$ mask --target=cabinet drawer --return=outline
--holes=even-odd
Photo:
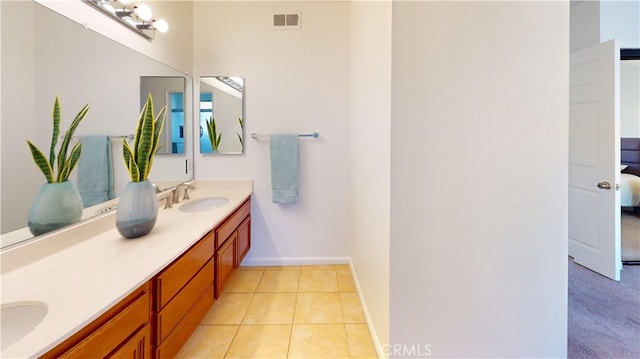
[[[156,311],[162,309],[176,294],[202,267],[214,254],[214,233],[210,232],[201,240],[174,262],[158,276],[156,280],[157,292],[158,298]]]
[[[237,244],[237,256],[238,258],[235,265],[238,267],[240,266],[242,261],[250,249],[251,247],[251,239],[250,226],[251,220],[249,215],[242,223],[238,228],[237,233],[236,246]]]
[[[166,338],[164,342],[157,347],[156,352],[156,358],[160,359],[165,358],[174,358],[183,345],[184,345],[212,306],[214,301],[213,294],[213,286],[210,286],[206,292],[202,295],[181,322],[177,326],[173,332]]]
[[[194,304],[194,299],[199,297],[214,283],[214,276],[213,257],[196,275],[174,298],[158,315],[157,325],[158,338],[157,342],[160,343],[167,337],[180,321],[189,311]]]
[[[78,358],[105,357],[115,349],[122,345],[128,338],[142,327],[149,322],[150,314],[150,295],[147,289],[134,301],[125,307],[118,313],[79,343],[65,353],[56,357],[63,358]]]
[[[219,298],[226,283],[236,266],[236,242],[237,236],[235,232],[216,253],[215,264],[215,297]]]
[[[222,223],[216,230],[216,238],[215,249],[219,248],[226,240],[237,228],[242,222],[250,213],[251,206],[250,203],[250,198],[244,204]]]

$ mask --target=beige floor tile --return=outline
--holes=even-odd
[[[287,356],[291,331],[291,325],[242,325],[239,329],[227,353],[226,358],[262,358],[266,359],[273,358],[286,358]]]
[[[300,270],[300,266],[290,265],[292,266],[268,266],[264,267],[266,271],[298,271]]]
[[[231,293],[223,292],[219,299],[217,300],[202,321],[201,324],[215,325],[224,324],[241,324],[242,320],[244,317],[251,302],[253,295],[252,293]]]
[[[265,271],[259,284],[256,290],[258,292],[297,292],[300,273],[299,271]]]
[[[352,275],[350,271],[349,272],[345,271],[336,271],[337,278],[339,290],[341,292],[355,292],[356,290],[355,284]]]
[[[340,293],[298,293],[297,298],[294,317],[294,323],[298,324],[335,323],[343,323],[342,306],[341,304]]]
[[[368,328],[366,324],[345,324],[345,328],[346,332],[349,349],[352,358],[373,358],[377,355],[373,346]]]
[[[335,270],[317,270],[313,271],[301,271],[299,281],[298,292],[338,292],[339,290],[336,272]]]
[[[289,353],[289,358],[312,358],[316,359],[325,358],[337,359],[350,357],[349,349],[344,325],[340,324],[328,325],[310,325],[305,324],[301,325],[294,325],[291,336],[291,343]]]
[[[292,324],[293,320],[297,293],[256,293],[253,298],[242,324]]]
[[[263,271],[268,267],[262,266],[242,266],[238,267],[238,270],[257,271]]]
[[[359,298],[357,293],[340,293],[341,304],[344,323],[364,323],[366,322]]]
[[[177,359],[209,358],[213,359],[224,358],[227,351],[239,327],[238,325],[224,326],[212,326],[200,325],[195,331],[176,356]]]
[[[344,271],[350,271],[350,268],[348,264],[328,264],[326,265],[306,265],[300,266],[300,270],[303,271],[312,271],[323,270]]]
[[[226,293],[239,293],[237,292],[245,293],[249,293],[255,291],[261,278],[263,274],[263,271],[250,271],[236,271],[233,275],[226,286],[223,291]]]

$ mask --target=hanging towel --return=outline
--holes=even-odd
[[[82,198],[84,207],[88,207],[115,198],[113,178],[113,170],[111,144],[110,139],[105,135],[91,135],[82,137],[82,152],[78,168],[78,190]]]
[[[296,202],[298,194],[298,180],[299,160],[298,156],[299,150],[297,134],[272,134],[270,138],[271,181],[272,189],[272,199],[273,203],[287,204]]]

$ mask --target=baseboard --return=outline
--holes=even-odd
[[[248,257],[243,260],[242,265],[245,266],[275,266],[298,265],[311,265],[334,264],[350,264],[350,257],[260,257],[254,258]]]
[[[377,357],[381,359],[386,357],[383,350],[378,336],[374,327],[365,301],[363,295],[358,279],[357,275],[350,257],[349,258],[349,265],[351,270],[352,276],[359,298],[365,318],[370,334],[375,349],[377,354]]]

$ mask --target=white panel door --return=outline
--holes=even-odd
[[[614,280],[619,280],[621,266],[620,243],[620,200],[618,191],[620,155],[619,116],[619,49],[613,39],[611,41],[572,53],[570,62],[570,113],[569,166],[569,255],[573,257],[575,262]]]

